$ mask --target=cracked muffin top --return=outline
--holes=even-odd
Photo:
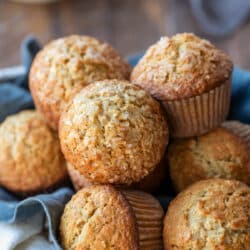
[[[220,127],[202,136],[185,139],[176,140],[169,146],[168,159],[170,170],[170,174],[177,192],[185,188],[189,185],[199,180],[213,178],[236,179],[250,185],[250,149],[248,143],[245,142],[244,139],[237,135],[227,128]]]
[[[248,250],[250,245],[250,190],[248,186],[238,181],[234,180],[213,179],[197,182],[182,192],[171,202],[164,220],[164,230],[163,235],[165,248],[169,250],[199,250],[204,249],[214,250],[218,249],[237,250]]]
[[[159,202],[152,195],[139,191],[115,189],[112,185],[97,185],[84,188],[75,194],[65,208],[61,218],[60,229],[61,242],[64,249],[67,250],[71,249],[116,250],[120,249],[125,250],[136,250],[140,249],[151,250],[157,250],[162,249],[163,245],[162,236],[163,222],[164,212]]]
[[[60,228],[61,243],[65,250],[72,249],[94,249],[98,250],[109,249],[122,249],[127,250],[138,249],[138,235],[136,227],[136,223],[133,211],[128,202],[122,194],[114,188],[110,186],[94,186],[85,188],[76,193],[71,200],[66,206],[61,219]]]
[[[204,249],[214,250],[218,249],[237,250],[248,250],[250,245],[250,188],[246,185],[238,181],[234,180],[210,179],[210,180],[201,181],[194,184],[182,192],[171,202],[164,220],[164,231],[163,235],[165,248],[169,250],[199,250]]]
[[[9,116],[0,126],[0,184],[9,190],[18,193],[36,193],[44,191],[64,181],[67,175],[65,160],[61,152],[58,137],[47,125],[40,115],[33,111],[23,111],[15,115]]]
[[[170,38],[166,37],[162,37],[158,42],[150,47],[142,58],[132,71],[131,78],[132,82],[141,86],[154,96],[156,98],[163,101],[169,101],[192,97],[205,93],[219,86],[226,81],[230,79],[233,65],[228,56],[213,46],[209,41],[201,39],[190,33],[181,33]]]
[[[126,81],[116,80],[106,80],[93,83],[86,87],[74,98],[72,102],[61,116],[59,128],[59,133],[62,150],[68,162],[72,164],[80,173],[88,179],[96,183],[130,184],[139,181],[154,170],[164,156],[164,152],[168,143],[168,127],[163,113],[159,103],[142,89]]]
[[[72,35],[67,37],[55,40],[46,45],[37,55],[32,65],[30,73],[30,88],[37,109],[45,118],[48,123],[52,128],[57,129],[60,115],[62,111],[72,98],[77,93],[85,86],[94,81],[108,79],[129,79],[130,67],[121,57],[115,49],[114,49],[108,44],[91,37],[85,36]]]

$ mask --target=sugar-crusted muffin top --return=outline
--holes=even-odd
[[[179,194],[171,203],[164,221],[164,241],[166,249],[198,250],[203,249],[226,249],[231,250],[248,249],[250,245],[250,188],[246,185],[235,180],[210,179],[198,182],[188,188]]]
[[[176,188],[179,191],[198,180],[213,178],[236,179],[244,182],[250,185],[250,147],[243,139],[228,129],[220,127],[204,135],[196,137],[176,140],[169,146],[168,157],[171,177]]]
[[[125,81],[117,80],[108,80],[96,82],[84,88],[73,100],[71,104],[63,114],[60,120],[59,132],[62,149],[67,160],[78,169],[80,173],[88,179],[98,183],[129,184],[135,181],[139,181],[155,168],[162,158],[168,141],[168,131],[167,124],[159,103],[143,90],[136,86]]]
[[[90,186],[92,187],[85,188],[76,193],[71,200],[66,206],[61,219],[60,230],[61,241],[62,245],[65,250],[72,249],[94,249],[98,250],[107,249],[138,249],[138,241],[139,241],[135,218],[132,209],[127,201],[121,193],[110,186]]]
[[[39,115],[34,111],[23,111],[15,115],[9,116],[4,122],[0,124],[0,152],[0,184],[10,190],[16,192],[36,192],[44,190],[56,184],[64,179],[67,175],[66,167],[64,158],[61,152],[58,137],[47,125],[40,115]]]
[[[202,94],[217,87],[230,78],[232,70],[232,63],[228,57],[228,56],[213,46],[209,41],[201,39],[190,33],[183,33],[181,34],[177,34],[171,38],[163,37],[155,44],[150,47],[134,69],[131,76],[131,81],[142,86],[154,96],[159,99],[165,101],[187,98]]]
[[[57,125],[61,111],[63,110],[65,106],[72,98],[78,92],[85,86],[96,80],[111,79],[129,79],[130,67],[121,57],[116,50],[112,48],[109,44],[100,41],[92,37],[73,35],[67,37],[58,39],[53,41],[48,44],[39,52],[34,61],[31,68],[30,79],[30,87],[36,106],[40,112],[44,114],[47,121],[53,128],[57,128]]]

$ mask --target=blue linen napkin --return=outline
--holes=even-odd
[[[6,250],[13,249],[17,250],[28,249],[42,250],[47,249],[60,249],[57,239],[57,230],[60,216],[63,210],[65,204],[70,198],[73,192],[70,188],[62,188],[51,194],[47,194],[39,195],[20,201],[14,196],[0,188],[0,238],[1,250]],[[34,57],[40,47],[34,38],[31,37],[25,40],[21,47],[23,64],[26,69],[26,74],[22,77],[6,83],[0,83],[0,123],[8,114],[13,114],[23,109],[33,108],[33,103],[28,88],[28,77],[29,68]],[[246,123],[250,123],[250,72],[235,68],[233,74],[233,82],[231,107],[229,119],[239,120]],[[173,196],[161,194],[157,196],[165,209]],[[142,54],[129,58],[130,65],[134,66],[138,61]],[[8,229],[18,232],[17,239],[12,235],[7,235]],[[28,246],[29,242],[36,242],[32,245]],[[4,245],[1,240],[4,236]],[[11,240],[14,242],[8,242],[7,238]],[[35,236],[37,241],[32,241]],[[7,225],[11,225],[9,229]]]
[[[73,191],[68,188],[62,188],[51,194],[42,194],[20,201],[15,197],[2,189],[0,189],[0,236],[1,248],[2,250],[17,249],[35,249],[39,250],[45,249],[45,243],[46,245],[46,249],[61,249],[56,238],[58,225],[61,214],[63,212],[64,204],[71,198]],[[33,246],[39,242],[44,242],[39,248]],[[11,224],[11,227],[7,227],[5,223]]]

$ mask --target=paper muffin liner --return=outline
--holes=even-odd
[[[201,135],[215,128],[221,124],[226,118],[228,114],[230,105],[231,87],[231,79],[229,79],[216,88],[212,90],[201,95],[181,100],[167,101],[163,101],[162,103],[166,111],[170,128],[170,135],[173,137],[188,137]]]
[[[79,171],[74,168],[70,163],[67,163],[67,167],[68,173],[74,188],[77,191],[85,187],[91,186],[93,184],[83,176],[81,175]]]
[[[250,125],[245,124],[238,121],[227,121],[222,124],[222,127],[224,127],[232,131],[233,133],[242,138],[243,142],[244,140],[250,147]]]
[[[158,201],[153,197],[149,194],[143,192],[137,191],[127,190],[123,190],[122,192],[131,206],[133,210],[136,220],[137,227],[139,236],[139,249],[148,250],[158,250],[163,249],[162,231],[163,227],[163,221],[164,213],[162,208]]]

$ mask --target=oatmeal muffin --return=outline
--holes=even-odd
[[[75,95],[77,93],[85,86],[96,80],[113,79],[129,79],[130,68],[126,62],[121,57],[116,50],[112,48],[109,44],[100,41],[92,37],[73,35],[52,41],[41,50],[36,57],[32,65],[29,78],[30,82],[30,88],[37,110],[43,115],[47,122],[53,129],[57,129],[60,115],[62,111]]]
[[[140,181],[131,185],[131,188],[136,189],[147,192],[152,193],[159,191],[162,186],[163,183],[165,183],[168,175],[168,166],[167,161],[165,156],[162,160],[150,174],[145,177]]]
[[[178,34],[170,38],[166,37],[162,37],[159,41],[148,49],[143,57],[136,66],[132,72],[131,81],[141,86],[157,99],[161,101],[165,108],[169,119],[171,134],[176,137],[186,137],[202,134],[218,126],[226,117],[229,109],[232,63],[227,55],[217,49],[209,42],[199,38],[192,34],[186,33]]]
[[[67,176],[67,172],[64,158],[61,152],[58,137],[47,125],[43,119],[34,111],[23,111],[15,115],[9,116],[0,126],[0,180],[0,185],[13,192],[23,196],[30,194],[46,191],[63,183]]]
[[[111,186],[107,185],[101,185],[84,188],[75,194],[71,200],[66,206],[63,214],[61,218],[60,229],[60,236],[62,245],[65,250],[72,249],[78,249],[101,250],[106,249],[113,250],[117,249],[130,250],[144,249],[142,250],[160,250],[163,248],[162,237],[163,211],[158,201],[149,194],[137,191],[124,191],[118,190]]]
[[[250,242],[250,189],[247,185],[235,180],[211,179],[198,182],[188,188],[179,194],[171,203],[168,209],[167,214],[164,220],[164,227],[163,236],[165,249],[172,250],[199,250],[203,249],[216,250],[220,249],[231,250],[249,250]]]
[[[250,186],[250,146],[242,138],[226,128],[220,127],[202,136],[185,139],[177,139],[171,143],[169,147],[168,156],[169,165],[171,178],[177,191],[180,191],[189,185],[199,180],[212,178],[235,179],[244,182]]]
[[[77,191],[85,187],[89,187],[90,186],[95,185],[95,184],[91,182],[91,181],[87,179],[82,175],[81,175],[79,171],[69,163],[67,163],[67,168],[70,179],[75,190]]]
[[[148,175],[145,177],[140,181],[129,186],[116,186],[118,187],[141,190],[147,192],[153,192],[157,191],[166,179],[167,175],[167,164],[165,159],[164,158],[156,167],[153,171],[153,172]],[[72,164],[67,163],[67,167],[70,178],[74,188],[77,191],[85,187],[98,184],[99,183],[94,183],[89,180],[84,176],[75,168],[71,165]]]
[[[104,184],[129,184],[139,181],[152,172],[162,159],[168,142],[168,131],[167,124],[159,103],[142,89],[126,81],[118,80],[106,80],[93,83],[86,87],[74,98],[72,102],[61,116],[59,128],[59,133],[62,150],[68,162],[74,166],[79,172],[89,180],[95,183]]]

